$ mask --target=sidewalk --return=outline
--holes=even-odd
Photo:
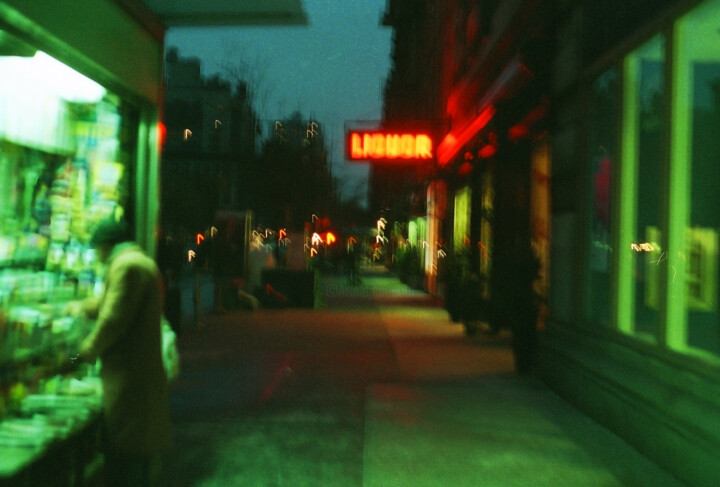
[[[201,325],[178,336],[184,364],[172,395],[176,447],[167,464],[169,487],[513,487],[673,487],[681,485],[612,433],[598,425],[544,385],[538,377],[515,375],[508,332],[467,339],[460,324],[450,322],[447,312],[425,292],[410,289],[381,269],[374,268],[372,274],[365,269],[361,286],[350,286],[344,276],[322,276],[323,308],[266,310],[204,315]]]
[[[434,305],[428,295],[407,289],[393,278],[380,275],[364,277],[363,285],[386,325],[400,373],[397,382],[370,385],[366,393],[363,487],[410,486],[414,487],[545,486],[609,487],[613,486],[670,487],[682,485],[618,437],[590,419],[552,391],[538,377],[522,377],[514,374],[509,334],[502,332],[500,336],[458,340],[463,327],[451,323],[443,309]],[[343,287],[334,281],[335,290]]]
[[[609,487],[613,486],[668,487],[681,485],[623,441],[582,414],[549,390],[539,380],[510,376],[495,375],[456,383],[374,385],[369,389],[367,397],[365,436],[364,487],[412,486],[416,487],[463,486],[546,486]]]

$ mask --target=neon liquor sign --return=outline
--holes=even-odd
[[[432,160],[434,156],[434,148],[432,139],[429,135],[422,133],[404,133],[373,131],[350,131],[347,136],[346,143],[346,152],[349,159],[355,161],[367,160],[374,161],[400,161],[411,162],[423,160]]]

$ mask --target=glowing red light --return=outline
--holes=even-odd
[[[489,105],[468,125],[457,135],[452,132],[448,133],[438,147],[437,152],[438,163],[441,165],[446,165],[462,147],[483,128],[490,122],[495,113],[495,109],[493,105]]]
[[[478,153],[479,157],[484,158],[489,158],[495,155],[495,154],[497,150],[496,146],[492,144],[488,144],[484,146],[478,151]]]
[[[473,171],[473,167],[472,163],[465,161],[459,166],[458,170],[458,174],[460,177],[464,177],[468,175]]]
[[[158,142],[160,149],[164,146],[166,138],[166,127],[163,122],[158,122],[157,126]]]
[[[347,153],[350,160],[425,160],[433,158],[433,142],[430,136],[425,134],[395,133],[353,131],[348,134],[348,142]]]
[[[508,138],[512,141],[516,141],[520,139],[529,135],[529,131],[527,126],[523,124],[518,124],[511,127],[508,131]]]

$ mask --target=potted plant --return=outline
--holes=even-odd
[[[465,250],[457,250],[448,259],[447,271],[445,277],[445,297],[444,304],[453,322],[462,322],[467,336],[473,336],[477,333],[479,324],[488,320],[489,301],[484,297],[485,282],[478,272],[472,270],[470,252]]]

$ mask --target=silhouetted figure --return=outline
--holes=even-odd
[[[110,219],[101,222],[93,234],[91,244],[96,250],[100,261],[107,264],[102,294],[83,302],[83,309],[88,316],[97,319],[94,328],[81,344],[77,359],[87,361],[101,360],[100,376],[103,388],[103,421],[106,485],[113,487],[127,486],[138,487],[152,486],[152,469],[159,453],[170,446],[171,440],[167,379],[161,353],[162,279],[160,272],[154,261],[135,243],[127,241],[127,226],[123,223]]]
[[[348,269],[348,279],[349,283],[355,285],[360,283],[360,274],[359,270],[360,264],[360,258],[359,253],[357,250],[357,245],[352,242],[348,244],[346,257],[346,261]]]
[[[535,281],[539,276],[540,262],[528,245],[518,257],[516,264],[511,267],[507,278],[514,288],[514,296],[511,303],[507,310],[509,316],[512,332],[512,340],[516,369],[519,374],[525,375],[531,373],[535,350],[539,304],[539,298],[534,287]]]

